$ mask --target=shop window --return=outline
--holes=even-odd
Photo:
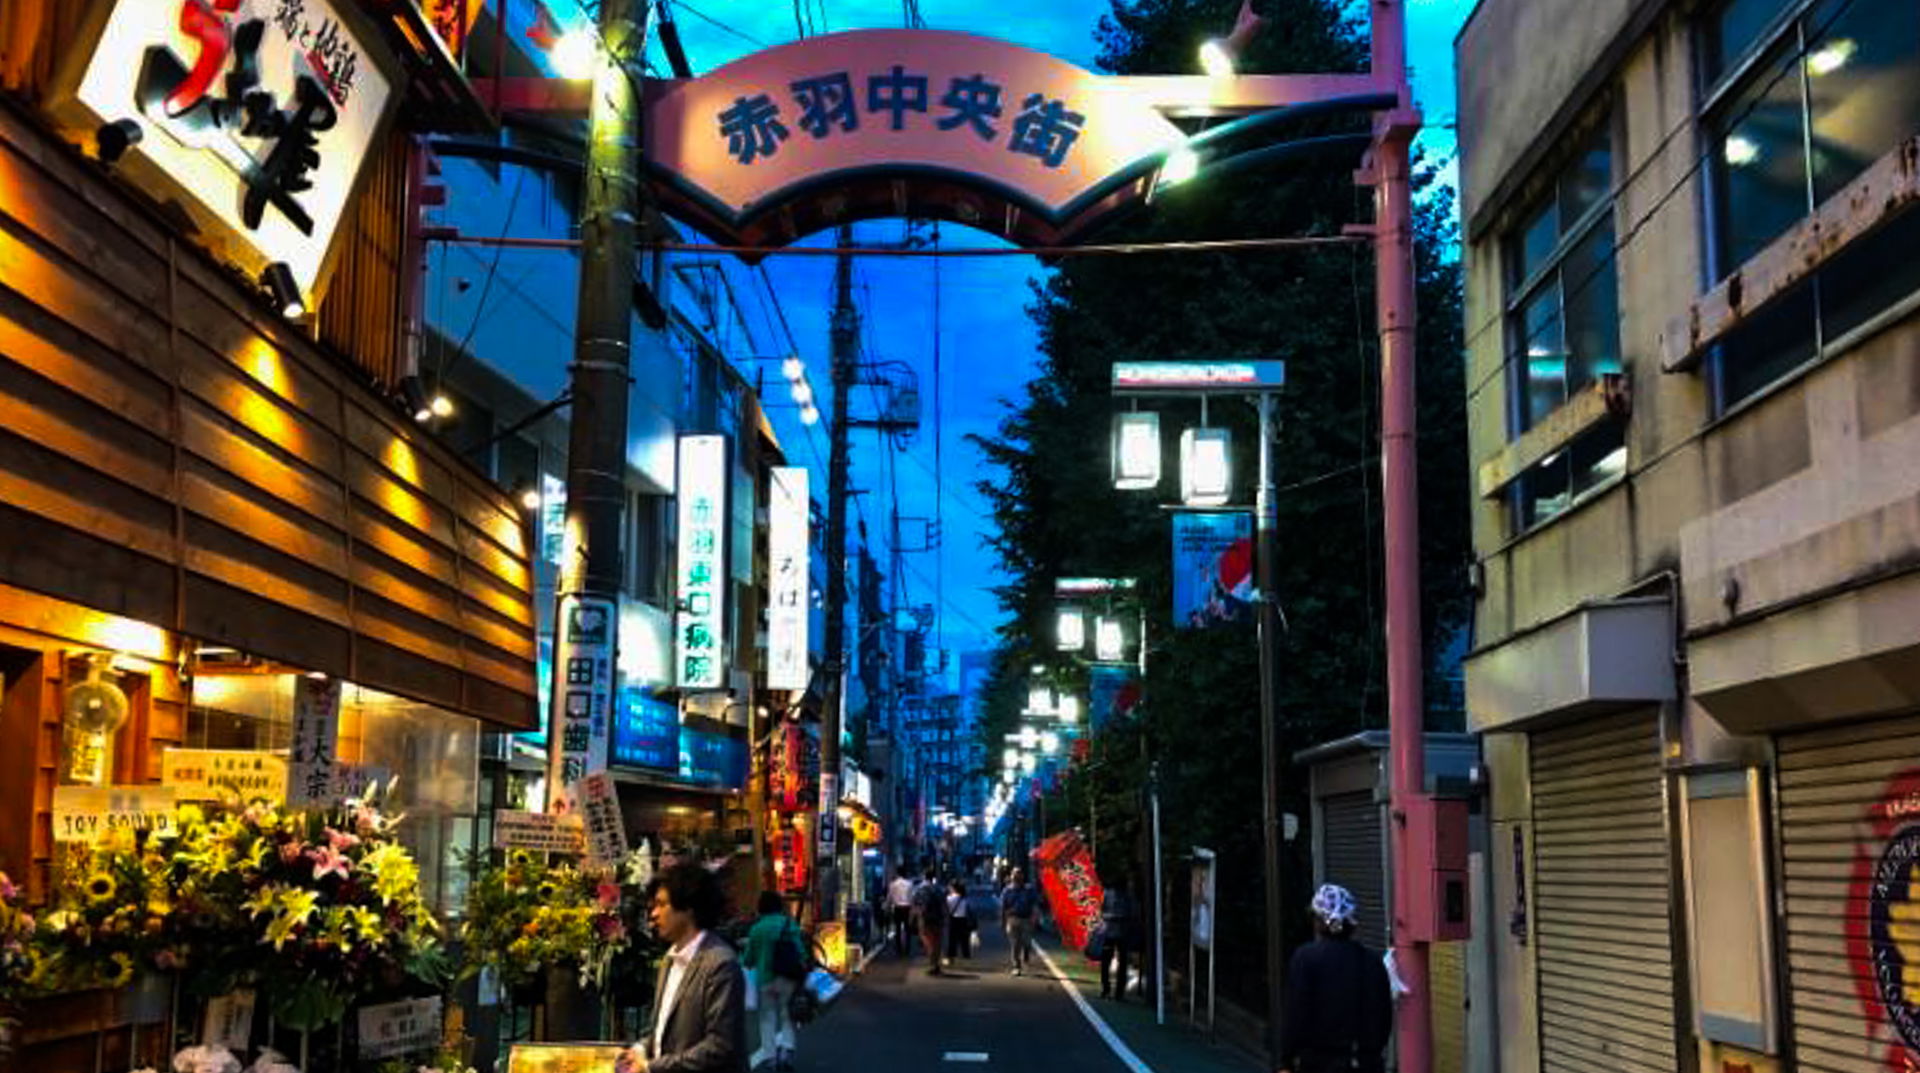
[[[1523,531],[1559,516],[1594,492],[1625,474],[1627,461],[1624,420],[1609,419],[1583,433],[1563,448],[1543,459],[1514,482],[1516,531]]]
[[[1763,1053],[1774,1053],[1776,1029],[1770,904],[1759,771],[1746,770],[1687,775],[1683,802],[1684,850],[1696,1032],[1705,1040]]]
[[[1549,192],[1509,239],[1510,291],[1508,336],[1514,385],[1513,434],[1528,430],[1600,376],[1621,371],[1611,192],[1612,162],[1610,139],[1603,128],[1556,178]]]
[[[1724,279],[1920,129],[1920,22],[1909,0],[1727,0],[1704,23],[1702,49],[1707,105],[1704,111],[1713,206],[1710,251],[1715,279]],[[1869,288],[1867,297],[1823,266],[1791,309],[1770,325],[1779,345],[1722,348],[1718,400],[1722,408],[1740,402],[1798,366],[1781,364],[1785,353],[1799,352],[1804,364],[1846,333],[1913,292],[1904,275]]]
[[[670,576],[670,518],[672,514],[672,497],[637,492],[632,499],[630,534],[630,545],[626,559],[629,566],[629,594],[657,607],[669,606],[668,588]]]

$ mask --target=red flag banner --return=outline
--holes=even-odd
[[[1094,927],[1099,923],[1103,892],[1089,849],[1076,832],[1067,832],[1047,839],[1034,852],[1042,886],[1065,945],[1075,952],[1085,949]]]

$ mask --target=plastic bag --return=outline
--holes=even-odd
[[[1388,977],[1392,997],[1395,1003],[1411,993],[1411,989],[1398,974],[1393,949],[1388,949],[1383,956],[1383,961]]]
[[[744,990],[744,1007],[747,1012],[754,1012],[758,1010],[761,1001],[760,994],[761,988],[753,982],[749,975],[748,984]]]

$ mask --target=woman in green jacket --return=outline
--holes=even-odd
[[[751,984],[757,991],[759,1028],[759,1045],[751,1060],[752,1069],[791,1070],[795,1046],[795,1033],[790,1014],[790,1004],[799,981],[779,974],[776,970],[777,951],[783,943],[789,945],[792,964],[804,965],[804,936],[787,913],[784,901],[778,893],[768,890],[761,893],[758,904],[759,917],[748,932],[742,959]]]

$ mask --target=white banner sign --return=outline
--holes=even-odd
[[[604,864],[617,864],[626,857],[628,846],[616,787],[609,773],[602,771],[589,774],[582,783],[583,797],[582,813],[586,832],[587,855],[591,860]]]
[[[1191,939],[1193,947],[1210,952],[1213,948],[1217,883],[1215,854],[1210,850],[1195,848],[1191,880]]]
[[[680,437],[677,487],[679,544],[677,557],[676,684],[685,689],[718,689],[725,683],[724,634],[727,578],[724,569],[724,551],[728,524],[726,486],[727,479],[726,440],[714,434]]]
[[[143,785],[139,786],[60,786],[53,790],[53,833],[55,842],[97,844],[117,830],[147,830],[171,834],[175,829],[176,794],[173,787]]]
[[[810,502],[808,470],[798,467],[776,467],[772,469],[769,514],[770,587],[768,685],[771,689],[804,690],[808,685],[808,629],[810,617]]]
[[[250,1048],[256,997],[252,989],[239,989],[209,1000],[206,1011],[202,1043],[211,1047],[223,1047],[236,1054],[243,1054]]]
[[[244,802],[261,800],[277,806],[286,800],[288,771],[286,758],[276,753],[257,751],[172,748],[164,749],[162,782],[176,788],[178,799],[187,801],[218,800],[233,796]]]
[[[287,804],[296,807],[337,805],[342,799],[338,756],[338,728],[342,685],[335,678],[296,677],[292,742],[290,747]]]
[[[112,126],[113,136],[131,142],[119,169],[173,201],[175,192],[206,233],[252,272],[271,262],[285,263],[303,292],[311,296],[364,160],[370,156],[391,104],[392,86],[374,49],[382,47],[347,0],[119,0],[113,6],[71,98],[60,110],[75,123]]]
[[[493,847],[500,849],[519,849],[542,853],[581,854],[585,848],[585,829],[581,817],[576,814],[537,813],[518,810],[499,810],[494,813]]]
[[[359,1055],[362,1059],[382,1059],[436,1049],[442,1043],[442,997],[433,997],[407,1000],[362,1008],[358,1013]]]
[[[612,600],[570,595],[560,600],[561,620],[555,659],[556,683],[552,724],[557,738],[551,750],[548,811],[573,812],[579,807],[580,782],[590,773],[606,769],[614,693],[614,675],[617,629],[617,607]]]

